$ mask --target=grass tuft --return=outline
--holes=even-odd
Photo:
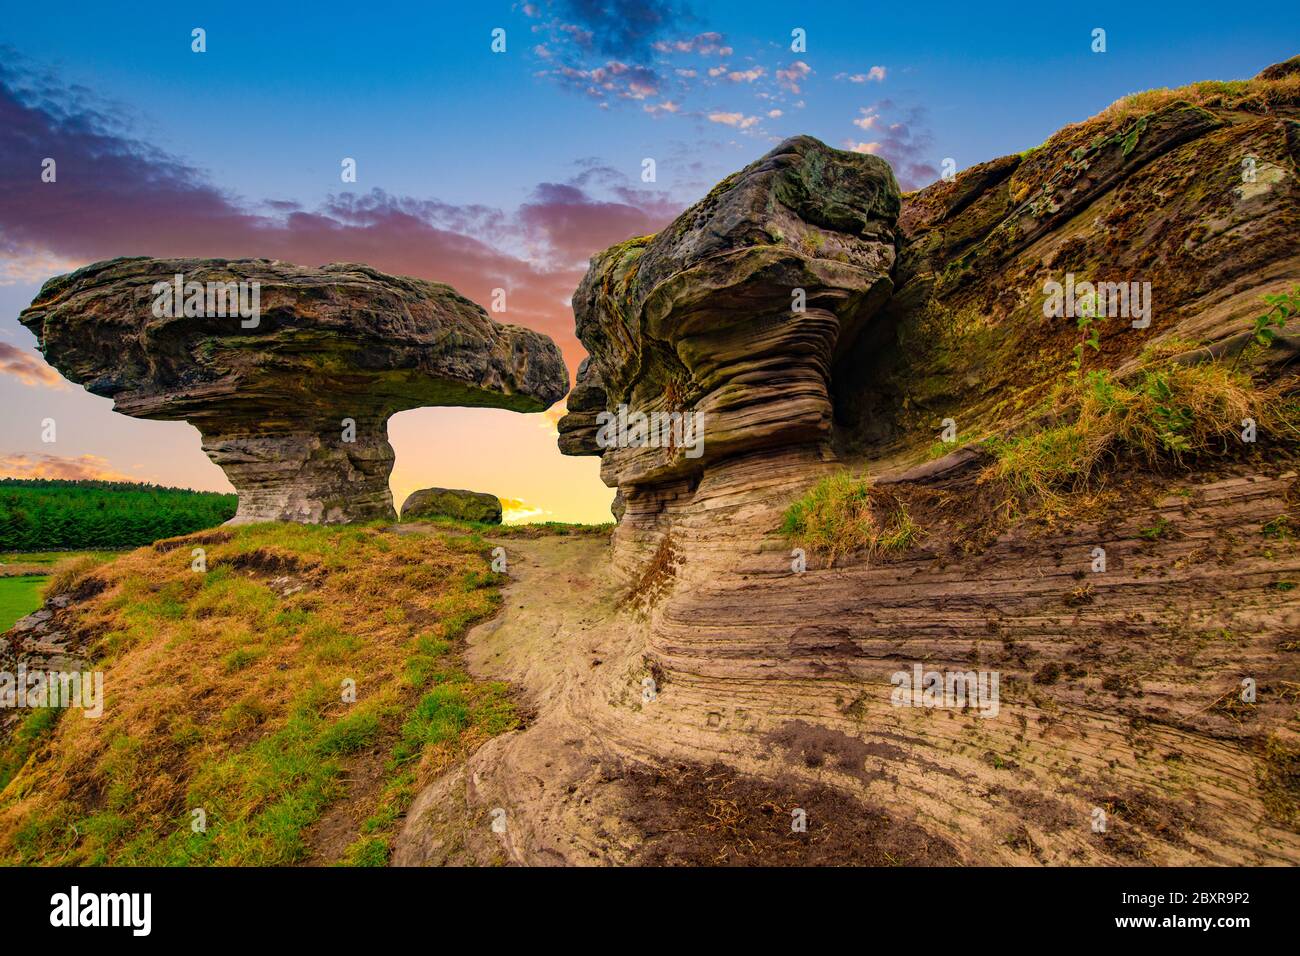
[[[1152,467],[1165,463],[1184,464],[1184,459],[1231,452],[1242,447],[1243,420],[1254,419],[1261,430],[1271,426],[1290,431],[1289,414],[1276,397],[1254,385],[1248,375],[1217,362],[1193,365],[1167,364],[1143,369],[1131,383],[1119,383],[1106,371],[1095,371],[1070,384],[1058,397],[1054,417],[1058,422],[1030,435],[986,442],[996,459],[981,478],[1004,482],[1023,499],[1033,498],[1048,504],[1059,503],[1063,494],[1089,488],[1106,464],[1127,456]]]
[[[868,476],[856,477],[848,471],[840,471],[823,478],[790,505],[784,515],[781,531],[796,546],[824,557],[828,568],[841,558],[865,550],[869,559],[884,553],[906,551],[919,539],[919,531],[902,502],[877,500]]]

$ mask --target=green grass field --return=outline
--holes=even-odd
[[[122,553],[115,551],[52,551],[48,552],[0,552],[0,633],[6,631],[20,618],[39,608],[42,602],[42,589],[54,574],[58,563],[89,555],[100,561],[107,561]]]
[[[49,576],[32,576],[0,578],[0,633],[8,630],[16,621],[39,608],[42,602],[41,591]]]

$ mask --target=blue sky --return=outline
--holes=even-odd
[[[678,175],[664,153],[700,160],[714,181],[763,147],[692,119],[653,119],[632,104],[598,113],[581,97],[532,76],[540,64],[530,51],[539,39],[520,3],[425,4],[325,3],[246,5],[134,3],[128,16],[116,4],[14,4],[0,25],[0,38],[36,63],[119,104],[143,138],[206,169],[215,181],[250,199],[288,197],[311,204],[337,188],[337,156],[356,156],[365,181],[397,193],[506,205],[522,200],[535,182],[564,176],[575,159],[591,156],[634,171],[645,154],[659,156],[660,182],[667,187],[698,185],[699,174]],[[711,2],[678,19],[666,38],[718,31],[736,51],[727,64],[776,66],[801,58],[816,71],[804,89],[805,106],[763,126],[776,139],[805,131],[831,142],[861,135],[850,123],[858,108],[882,98],[925,109],[933,143],[925,158],[956,157],[959,167],[1032,146],[1064,124],[1090,115],[1126,92],[1199,80],[1247,77],[1300,47],[1300,16],[1282,3],[1255,17],[1230,4],[1149,5],[1116,3],[1001,4],[925,4]],[[757,112],[762,105],[745,85],[726,84],[691,100],[696,108]],[[832,78],[885,65],[886,81],[857,85]],[[208,30],[208,53],[192,55],[188,35],[195,25]],[[490,30],[507,29],[507,54],[489,52]],[[788,51],[793,27],[808,31],[807,54]],[[1105,55],[1090,52],[1092,28],[1108,30]],[[689,64],[701,59],[655,55],[659,62]],[[569,6],[557,4],[553,15],[565,20]]]
[[[1300,14],[1285,5],[1070,3],[1026,5],[539,0],[535,3],[361,4],[322,1],[308,5],[131,3],[11,4],[0,24],[1,117],[20,131],[0,148],[0,346],[32,354],[1,365],[0,472],[31,473],[50,451],[31,424],[51,408],[68,421],[56,458],[101,460],[105,472],[204,487],[225,487],[188,426],[125,420],[76,388],[59,388],[36,364],[32,337],[14,321],[47,276],[113,254],[266,256],[353,259],[450,282],[481,303],[504,274],[519,292],[514,320],[556,336],[572,368],[581,356],[566,303],[588,257],[613,241],[657,229],[716,182],[792,134],[810,133],[835,146],[877,152],[892,163],[906,188],[931,182],[945,157],[964,167],[1029,147],[1130,92],[1206,79],[1245,78],[1298,52]],[[402,495],[416,485],[475,481],[557,517],[598,519],[612,494],[597,480],[594,461],[560,460],[546,423],[502,412],[501,441],[482,440],[481,412],[420,412],[441,437],[421,438],[414,418],[395,427]],[[501,446],[528,447],[532,464],[515,488],[462,466],[469,447],[504,476],[512,470]],[[44,154],[69,157],[58,196],[29,174]],[[339,181],[343,157],[357,159],[358,182]],[[207,52],[190,51],[194,27],[206,29]],[[490,51],[492,29],[506,30],[506,53]],[[1091,52],[1093,28],[1106,30],[1106,53]],[[645,157],[656,159],[656,182],[640,180]],[[806,51],[790,50],[795,27],[806,31]]]

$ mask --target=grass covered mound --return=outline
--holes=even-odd
[[[961,548],[978,547],[992,533],[1026,517],[1049,518],[1076,516],[1094,504],[1094,494],[1120,475],[1147,475],[1157,480],[1172,473],[1194,473],[1214,461],[1246,460],[1261,452],[1274,461],[1289,460],[1300,447],[1300,405],[1291,382],[1259,383],[1237,359],[1194,363],[1154,358],[1122,378],[1107,370],[1069,373],[1034,417],[1015,430],[962,443],[986,463],[973,483],[936,489],[904,485],[878,486],[846,469],[821,479],[787,507],[780,530],[794,546],[825,557],[827,567],[848,556],[867,561],[909,549],[922,538],[933,539],[935,520],[952,524]],[[983,520],[967,521],[957,513],[964,511]],[[959,445],[940,444],[945,455]]]
[[[222,524],[236,514],[236,496],[141,484],[117,482],[0,478],[0,552],[60,549],[113,549],[135,547]]]
[[[475,682],[461,668],[455,645],[470,625],[495,611],[503,577],[490,571],[488,546],[473,532],[398,533],[377,527],[326,527],[287,524],[242,526],[164,542],[79,571],[83,580],[103,581],[103,591],[75,609],[77,632],[94,636],[89,653],[104,675],[104,715],[90,720],[77,711],[34,710],[0,752],[0,862],[12,864],[209,865],[278,865],[308,862],[385,863],[391,837],[416,788],[487,738],[518,726],[520,720],[503,684]],[[203,548],[207,571],[194,571],[194,548]]]

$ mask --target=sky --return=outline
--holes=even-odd
[[[552,335],[573,374],[585,353],[575,337],[569,300],[593,254],[618,241],[659,230],[718,181],[796,133],[884,157],[906,190],[934,182],[947,159],[958,169],[1028,148],[1131,92],[1210,79],[1243,79],[1300,51],[1300,11],[1283,3],[1258,16],[1230,4],[1049,3],[1022,4],[605,0],[396,4],[317,1],[310,4],[163,3],[10,4],[0,22],[0,476],[107,478],[230,491],[189,424],[127,419],[47,366],[16,318],[48,277],[118,255],[272,257],[312,265],[345,260],[448,283],[487,308],[494,288],[507,289],[507,312],[492,317]],[[613,492],[599,481],[598,459],[561,457],[554,442],[559,407],[535,416],[487,409],[426,408],[399,413],[390,422],[395,500],[431,485],[489,491],[506,501],[508,520],[606,521]],[[41,182],[43,159],[56,159],[57,181]],[[57,422],[55,443],[41,441],[47,417]],[[356,161],[356,182],[340,177],[344,159]],[[204,30],[205,51],[195,52],[193,30]],[[1097,29],[1105,30],[1105,52],[1093,51]]]

